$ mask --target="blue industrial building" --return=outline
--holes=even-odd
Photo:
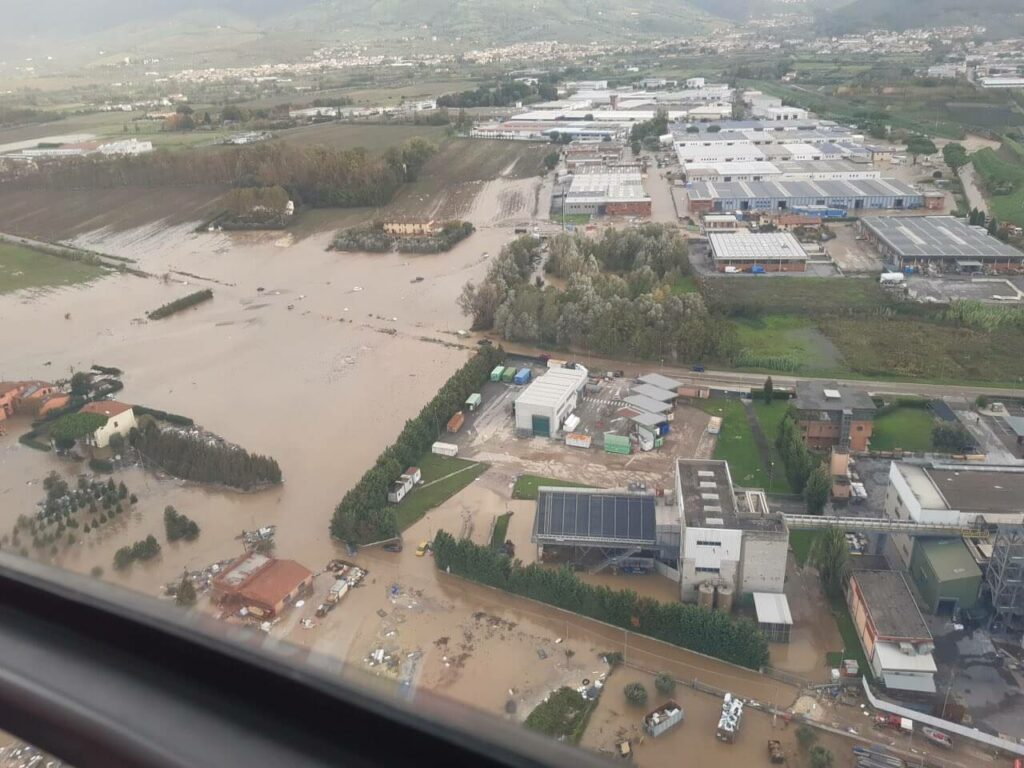
[[[820,206],[852,212],[863,210],[897,210],[922,208],[924,204],[923,194],[904,182],[893,179],[862,179],[852,180],[729,182],[694,182],[687,188],[691,211],[697,213],[745,211],[788,211],[807,206]]]

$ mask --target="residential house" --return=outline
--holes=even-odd
[[[19,411],[23,410],[30,413],[37,413],[43,402],[46,398],[58,391],[58,389],[55,385],[41,381],[36,380],[32,381],[22,382],[22,392],[18,395],[14,410]]]
[[[36,413],[37,417],[41,418],[54,411],[64,407],[69,403],[71,398],[70,394],[61,392],[54,392],[43,399],[37,412]]]
[[[6,420],[14,415],[18,399],[25,385],[21,382],[0,382],[0,421]]]
[[[107,417],[107,422],[86,439],[88,443],[99,448],[104,448],[108,446],[111,438],[116,433],[125,438],[133,427],[137,425],[132,405],[107,400],[88,403],[79,412],[102,415]]]

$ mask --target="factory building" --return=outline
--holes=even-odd
[[[866,164],[843,159],[811,161],[803,160],[778,160],[770,158],[764,160],[746,161],[700,162],[685,163],[683,169],[688,182],[791,181],[855,180],[881,179],[881,171]]]
[[[895,461],[890,464],[889,479],[884,508],[887,517],[923,523],[957,524],[967,526],[981,523],[1015,525],[1024,524],[1024,509],[1019,501],[1024,498],[1024,468],[1017,466],[980,465],[951,462],[912,463],[907,461]],[[884,553],[893,567],[910,568],[913,551],[913,540],[908,534],[891,534]]]
[[[644,189],[640,171],[636,168],[614,168],[602,167],[597,169],[579,168],[573,178],[564,201],[564,210],[566,214],[620,215],[649,217],[651,213],[651,200]]]
[[[924,202],[922,194],[909,185],[896,180],[868,179],[835,181],[747,182],[716,183],[696,182],[688,188],[690,210],[695,213],[758,210],[786,211],[794,208],[820,206],[850,212],[866,210],[911,209],[921,208]]]
[[[788,545],[788,530],[781,515],[770,511],[763,490],[734,489],[727,461],[694,459],[676,461],[675,495],[681,534],[678,570],[681,600],[707,602],[708,585],[717,590],[720,598],[747,592],[783,593]]]
[[[978,599],[982,578],[980,569],[961,538],[935,538],[917,537],[914,542],[909,572],[920,596],[925,610],[930,613],[953,617],[959,610],[968,611],[975,607]]]
[[[780,232],[767,233],[735,232],[733,233],[710,233],[708,236],[711,247],[711,255],[715,269],[719,272],[805,272],[808,255],[793,234]]]
[[[1024,253],[988,234],[983,228],[969,225],[962,220],[951,216],[914,216],[910,217],[871,217],[860,220],[860,229],[869,243],[873,244],[887,261],[899,270],[937,265],[944,269],[962,272],[1019,270],[1024,264]]]
[[[847,585],[847,601],[855,628],[876,679],[891,693],[924,696],[934,695],[936,691],[934,676],[937,670],[932,654],[934,647],[933,639],[902,573],[895,571],[854,571]]]
[[[992,554],[986,572],[986,586],[989,592],[995,614],[1010,629],[1018,631],[1024,626],[1024,525],[999,525],[992,547]]]
[[[796,420],[807,446],[812,449],[825,450],[835,446],[854,451],[866,451],[871,437],[876,406],[867,393],[836,382],[798,381],[793,405],[796,411]]]
[[[552,368],[529,384],[514,402],[516,431],[520,434],[547,437],[553,437],[560,431],[565,420],[576,407],[588,378],[587,369],[578,364],[572,368]]]

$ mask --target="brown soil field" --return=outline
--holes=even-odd
[[[218,201],[224,189],[205,187],[143,189],[131,187],[99,190],[22,190],[0,189],[0,231],[46,241],[64,240],[86,232],[101,230],[121,231],[158,222],[171,226],[202,220],[218,209]]]
[[[357,147],[363,147],[372,152],[382,152],[391,147],[395,147],[414,137],[421,137],[436,144],[442,143],[446,137],[446,130],[444,126],[421,126],[406,124],[391,125],[367,123],[324,123],[280,131],[277,135],[279,139],[298,146],[321,145],[339,149],[349,149]]]

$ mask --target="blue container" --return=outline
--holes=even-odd
[[[751,271],[754,274],[762,274],[766,271],[764,266],[760,265],[753,265]]]
[[[670,429],[668,423],[662,423],[657,426],[659,436],[664,436],[668,434]]]
[[[521,368],[515,375],[513,380],[516,385],[523,385],[529,382],[531,378],[531,370],[528,368]]]

